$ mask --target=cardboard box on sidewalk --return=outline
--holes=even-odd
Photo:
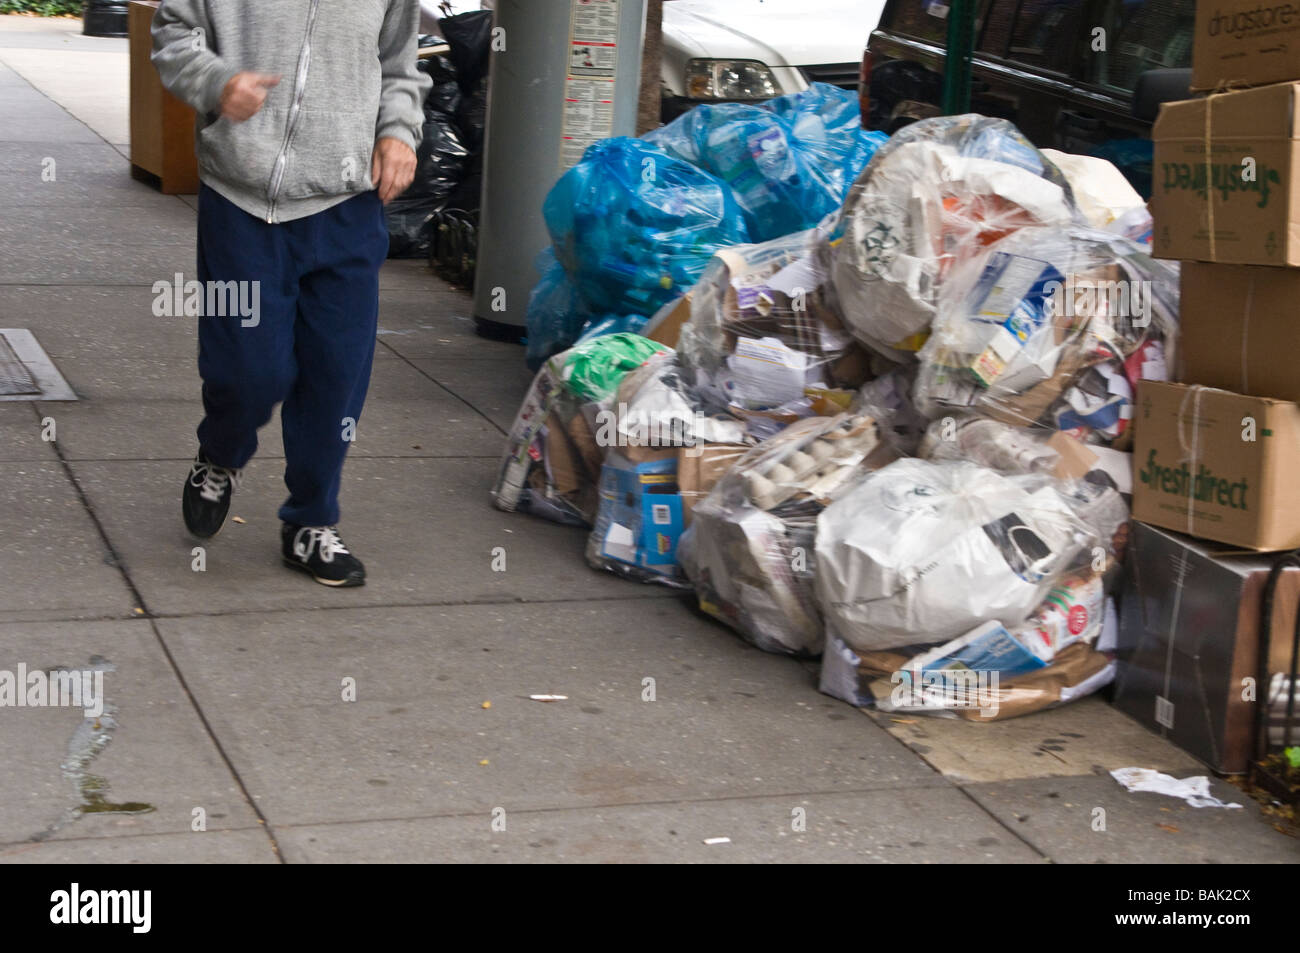
[[[1113,704],[1223,774],[1244,772],[1252,755],[1255,706],[1250,698],[1264,698],[1268,687],[1256,684],[1263,589],[1273,560],[1269,557],[1216,554],[1213,548],[1189,537],[1133,521],[1122,594],[1118,650],[1119,665]],[[1289,671],[1291,639],[1300,592],[1300,569],[1287,569],[1279,581],[1275,594],[1268,673]]]
[[[1291,2],[1263,4],[1256,0],[1201,0],[1196,5],[1192,89],[1212,90],[1230,85],[1250,86],[1300,79],[1300,7]]]
[[[1300,547],[1300,493],[1296,493],[1296,476],[1300,471],[1300,405],[1189,385],[1142,380],[1138,389],[1135,428],[1133,518],[1246,549],[1270,551]]]
[[[1150,207],[1154,222],[1154,252],[1157,257],[1247,264],[1300,265],[1300,197],[1295,186],[1300,169],[1296,138],[1300,115],[1300,84],[1286,83],[1164,104],[1154,125],[1153,191]]]
[[[1277,399],[1300,402],[1300,375],[1297,371],[1296,355],[1300,353],[1300,326],[1295,305],[1300,299],[1300,269],[1185,262],[1181,270],[1181,329],[1182,381]]]

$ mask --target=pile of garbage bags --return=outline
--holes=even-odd
[[[860,128],[856,96],[846,90],[816,83],[807,90],[759,104],[728,103],[699,106],[640,139],[614,138],[597,143],[555,184],[542,209],[553,244],[553,255],[537,262],[541,280],[530,300],[526,318],[529,366],[535,368],[550,355],[574,343],[585,327],[614,319],[620,328],[631,330],[693,285],[716,250],[740,243],[765,241],[810,228],[839,208],[848,186],[887,137]]]
[[[479,211],[492,11],[474,11],[441,19],[440,26],[448,45],[448,54],[423,56],[417,67],[433,79],[424,103],[423,137],[417,153],[417,167],[411,187],[385,207],[390,258],[428,258],[441,277],[461,286],[472,286],[477,217]]]
[[[821,689],[852,704],[986,721],[1037,711],[1093,692],[1114,678],[1115,585],[1124,556],[1132,481],[1129,430],[1137,381],[1167,378],[1178,344],[1177,268],[1152,259],[1141,239],[1150,224],[1140,199],[1107,162],[1039,152],[1006,121],[961,115],[918,122],[890,140],[858,174],[839,209],[820,222],[764,241],[746,241],[762,207],[713,190],[711,212],[739,204],[739,239],[723,240],[726,219],[697,213],[713,248],[695,267],[693,284],[632,330],[618,318],[645,283],[590,274],[591,286],[604,288],[608,334],[587,337],[545,361],[513,431],[494,496],[498,504],[585,527],[587,560],[594,568],[691,592],[700,608],[764,651],[821,660]],[[684,125],[672,157],[617,139],[591,153],[666,162],[693,187],[704,181],[689,149],[711,142],[708,114]],[[577,293],[559,277],[579,260],[578,246],[557,244],[548,296]],[[674,234],[662,249],[646,238],[633,253],[666,269],[680,247]],[[598,388],[588,385],[595,365],[605,367]]]

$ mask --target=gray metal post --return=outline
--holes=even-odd
[[[528,296],[537,279],[532,261],[550,243],[540,211],[546,194],[587,143],[606,136],[635,135],[646,0],[498,0],[495,17],[496,39],[491,61],[473,316],[482,335],[518,337],[523,331]]]

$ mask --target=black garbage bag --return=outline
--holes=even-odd
[[[83,35],[103,37],[124,37],[128,35],[128,15],[129,3],[124,0],[86,0],[83,9]]]
[[[448,207],[434,214],[432,228],[433,235],[429,256],[430,265],[435,274],[452,285],[473,289],[476,258],[477,234],[477,214]]]
[[[485,78],[475,89],[462,95],[455,112],[455,122],[463,140],[473,153],[477,154],[481,153],[484,138],[487,106],[487,82]]]
[[[442,18],[439,23],[439,27],[450,49],[449,58],[460,81],[462,91],[469,93],[487,76],[492,37],[493,13],[489,11],[473,11]]]
[[[449,60],[439,57],[430,57],[420,62],[420,69],[434,78],[435,83],[424,103],[425,118],[421,145],[417,151],[417,165],[414,179],[407,191],[386,206],[385,213],[390,240],[389,258],[426,257],[429,253],[434,227],[434,216],[460,188],[467,174],[471,152],[461,137],[454,114],[462,98]]]

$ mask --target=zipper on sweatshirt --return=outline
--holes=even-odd
[[[268,202],[267,223],[273,223],[278,199],[287,165],[287,154],[299,117],[311,56],[311,38],[320,0],[311,0],[303,43],[297,63],[291,104],[284,139],[276,160],[268,193]]]

